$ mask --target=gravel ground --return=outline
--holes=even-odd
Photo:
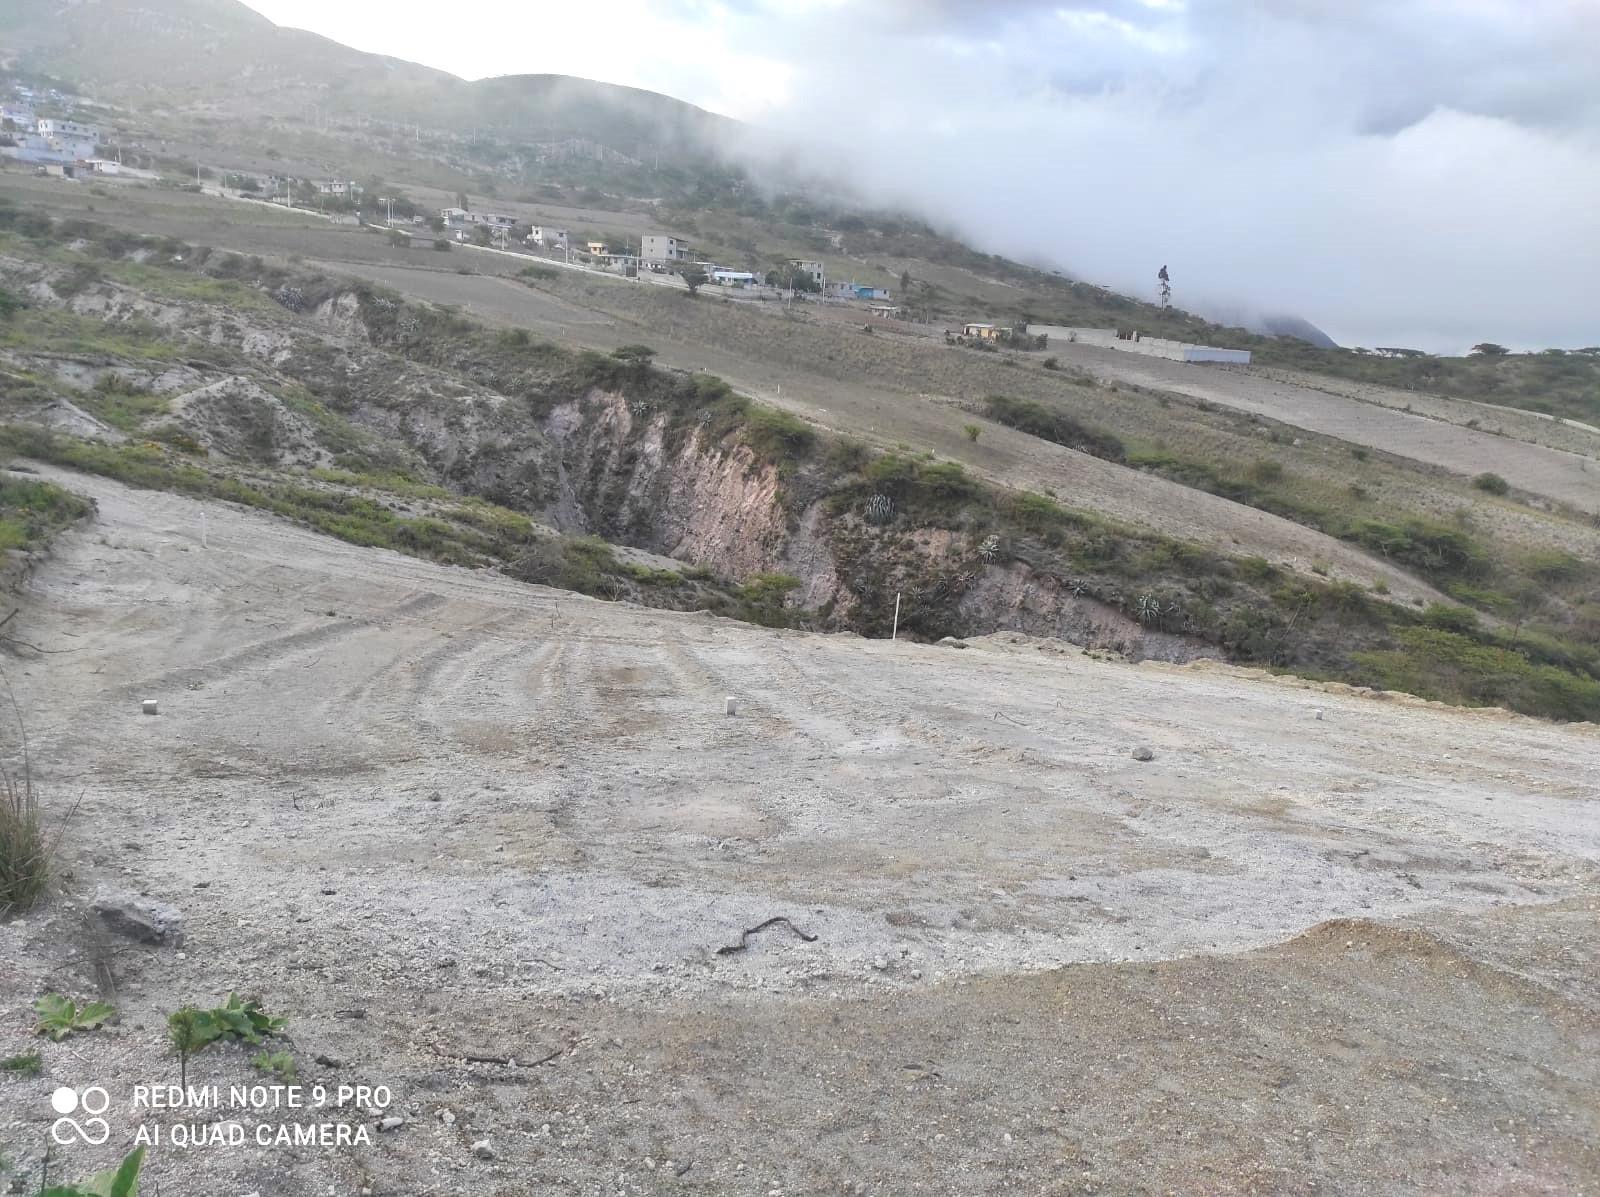
[[[66,538],[23,595],[15,633],[52,653],[8,661],[45,802],[66,824],[64,896],[0,929],[0,1057],[39,1047],[43,1076],[0,1080],[0,1153],[35,1168],[57,1085],[106,1087],[110,1141],[58,1148],[57,1177],[102,1166],[159,1127],[149,1172],[164,1194],[899,1193],[1576,1193],[1600,1191],[1600,732],[1215,667],[1133,666],[1004,633],[957,649],[789,633],[604,603],[352,546],[250,512],[48,471],[100,502],[98,523]],[[304,1085],[388,1085],[392,1104],[366,1097],[323,1110],[133,1110],[134,1085],[177,1081],[163,1020],[182,1003],[214,1004],[237,988],[285,1015]],[[141,945],[90,930],[85,905],[114,890],[176,905],[185,917],[183,944]],[[46,990],[115,997],[121,1025],[52,1045],[32,1036],[28,1005]],[[371,1142],[331,1147],[257,1145],[257,1128],[320,1121],[362,1129]],[[194,1060],[190,1085],[261,1081],[238,1048]],[[246,1145],[173,1146],[174,1125],[244,1125]]]

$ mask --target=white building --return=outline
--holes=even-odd
[[[641,240],[640,259],[646,262],[686,262],[691,260],[691,250],[688,242],[670,235],[662,234],[645,234]]]
[[[542,248],[551,250],[568,251],[570,244],[568,230],[545,226],[533,225],[526,239],[529,244]]]
[[[37,122],[37,131],[42,137],[79,141],[97,142],[99,136],[99,130],[94,126],[74,121],[56,118],[39,118]]]
[[[754,286],[760,281],[753,272],[716,269],[711,272],[711,278],[714,283],[721,285],[731,285],[737,287]]]
[[[477,222],[476,215],[463,208],[455,207],[441,209],[440,214],[446,228],[459,228]]]
[[[361,194],[362,188],[353,181],[334,180],[325,182],[316,182],[314,186],[319,194],[332,197],[345,198],[355,198]]]
[[[73,121],[54,118],[39,118],[36,127],[39,147],[67,159],[85,158],[95,154],[99,135],[96,127]]]
[[[1251,363],[1251,351],[1207,346],[1138,334],[1137,338],[1120,336],[1117,329],[1029,324],[1026,331],[1034,335],[1046,334],[1052,344],[1083,344],[1112,349],[1127,353],[1158,357],[1184,362],[1247,365]]]
[[[788,259],[788,264],[800,272],[810,277],[819,292],[823,291],[825,287],[825,275],[823,264],[819,261],[796,259]]]

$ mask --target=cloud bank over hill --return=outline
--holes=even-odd
[[[1346,344],[1401,344],[1455,352],[1483,339],[1524,347],[1600,343],[1589,284],[1600,270],[1600,77],[1591,56],[1600,39],[1600,7],[1587,0],[1307,0],[1293,5],[1212,0],[612,0],[571,12],[507,11],[494,39],[430,30],[425,44],[375,43],[376,31],[342,30],[308,0],[258,0],[266,15],[471,76],[508,71],[563,71],[659,90],[803,141],[822,143],[859,190],[951,224],[982,248],[1032,260],[1048,257],[1076,275],[1151,299],[1156,268],[1170,265],[1177,302],[1193,308],[1236,303],[1306,315]],[[364,20],[359,2],[342,5],[339,20]]]

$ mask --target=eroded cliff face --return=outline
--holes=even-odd
[[[745,445],[714,443],[697,429],[672,439],[666,414],[637,410],[620,394],[595,391],[580,399],[556,406],[545,420],[542,431],[550,444],[555,493],[544,516],[565,532],[590,532],[706,567],[720,575],[741,580],[760,573],[791,573],[802,579],[801,602],[818,607],[834,596],[839,582],[826,544],[825,517],[817,504],[803,515],[796,530],[789,529],[777,468],[761,463]]]
[[[364,438],[361,449],[389,456],[397,468],[528,513],[560,529],[662,554],[740,583],[762,574],[790,574],[800,582],[787,598],[816,626],[887,636],[899,594],[902,634],[934,638],[1014,630],[1176,661],[1216,653],[1203,643],[1148,628],[1018,559],[985,555],[974,532],[935,526],[867,526],[858,513],[828,504],[829,479],[789,479],[733,436],[724,438],[620,392],[597,389],[545,408],[518,384],[507,389],[432,361],[415,360],[373,333],[358,294],[277,295],[285,317],[182,299],[155,301],[124,285],[101,280],[69,295],[57,290],[64,272],[0,259],[0,270],[36,301],[113,323],[140,320],[241,353],[252,366],[119,364],[56,354],[20,365],[47,370],[75,389],[87,390],[109,370],[170,399],[168,420],[218,457],[259,465],[299,468],[336,463],[350,440],[305,404],[310,395]],[[83,434],[120,440],[118,433],[74,408]],[[818,497],[802,504],[794,500],[801,491]],[[34,417],[60,424],[47,410]]]

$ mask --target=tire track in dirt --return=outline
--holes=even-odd
[[[214,682],[268,663],[279,669],[288,661],[304,657],[314,650],[324,648],[362,632],[384,627],[382,617],[359,617],[335,623],[303,628],[264,640],[201,664],[164,672],[118,688],[116,693],[123,697]],[[424,594],[404,600],[385,610],[385,614],[402,616],[432,609],[442,601],[436,595]]]

